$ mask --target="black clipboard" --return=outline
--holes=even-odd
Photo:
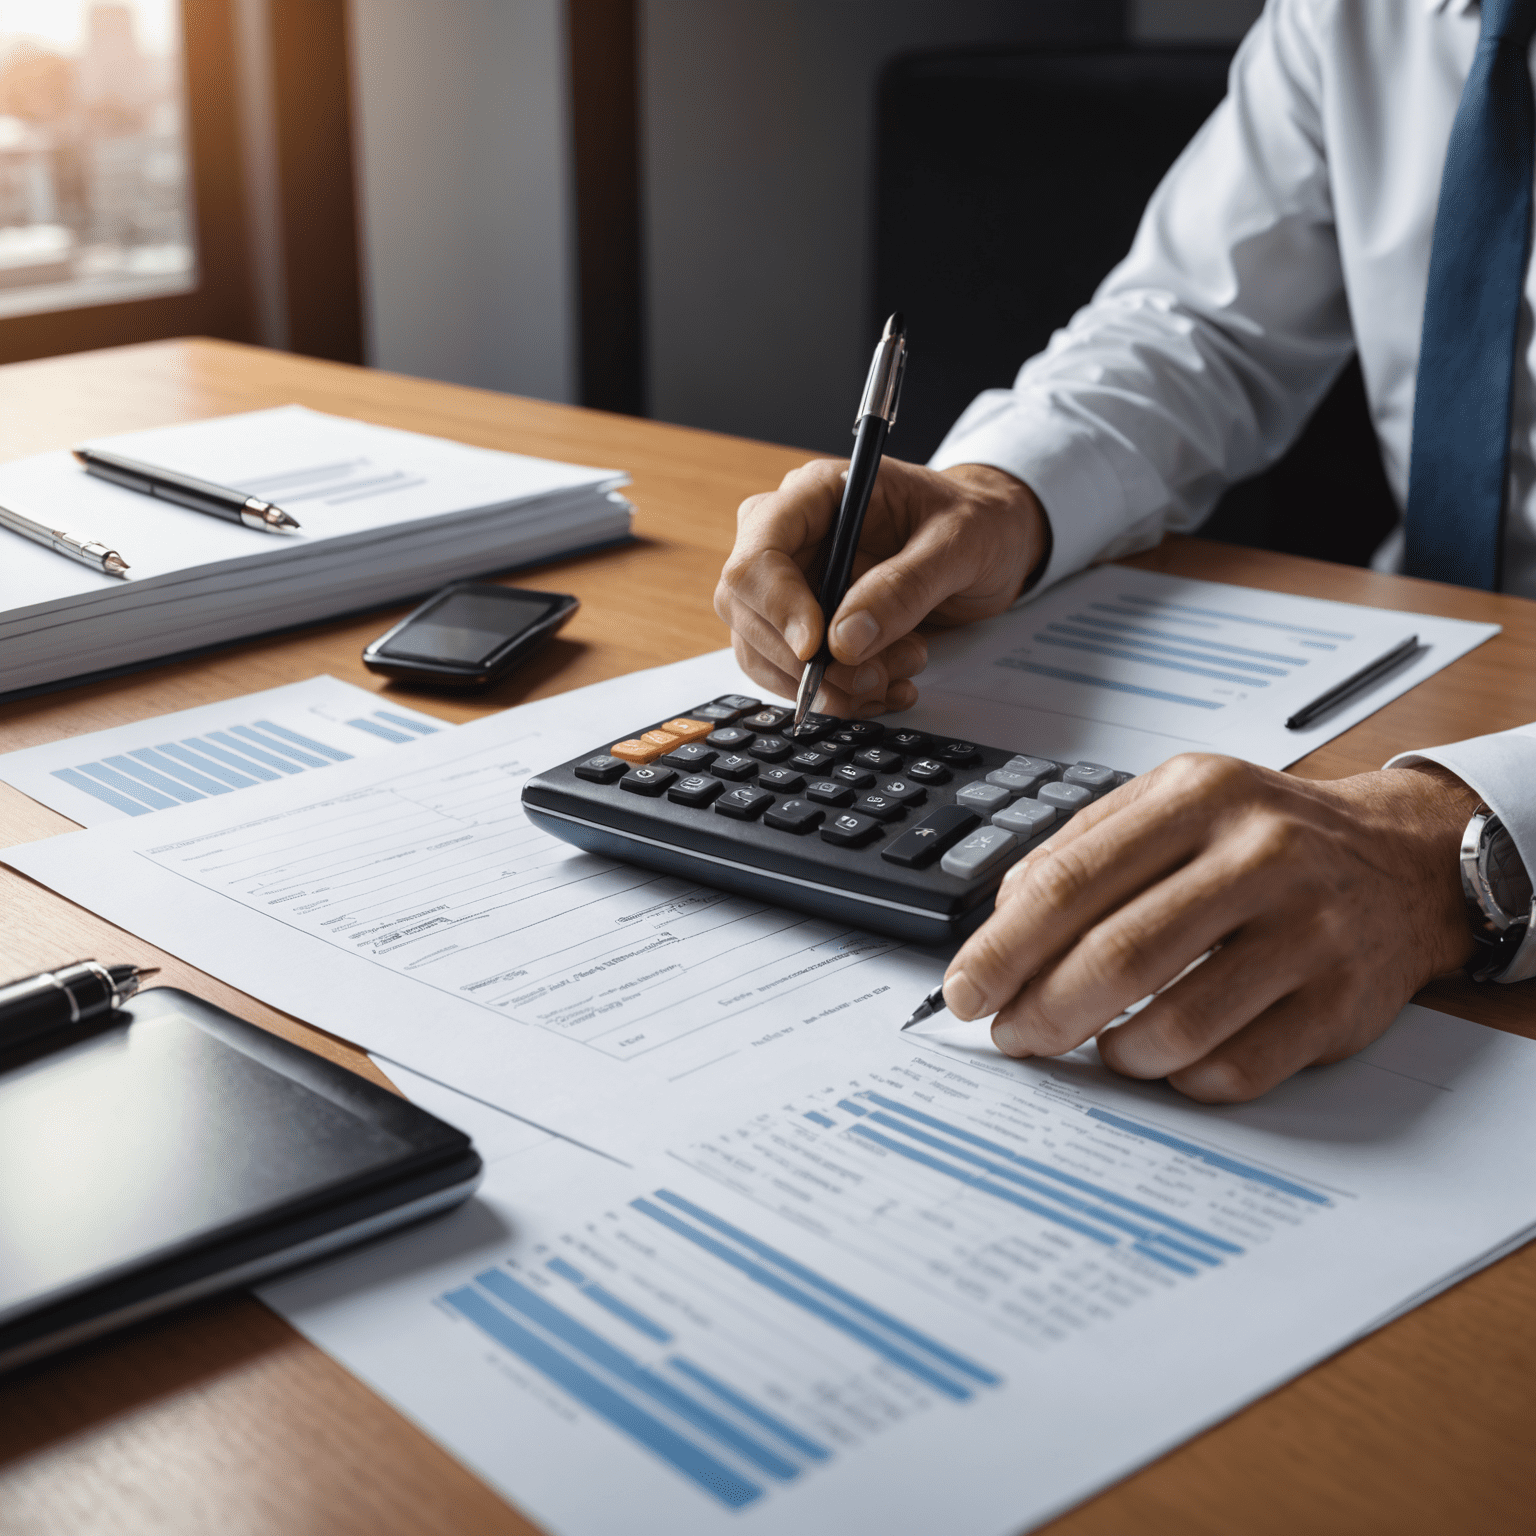
[[[101,1021],[0,1060],[0,1372],[200,1297],[234,1288],[452,1207],[470,1196],[483,1167],[468,1137],[403,1099],[326,1060],[177,989],[154,987]]]

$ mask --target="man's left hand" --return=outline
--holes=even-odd
[[[1456,865],[1461,834],[1479,799],[1460,779],[1434,766],[1391,769],[1333,781],[1308,781],[1223,757],[1185,754],[1131,781],[1082,812],[1007,872],[992,916],[962,947],[945,975],[945,1002],[960,1019],[997,1014],[991,1030],[997,1047],[1012,1056],[1057,1055],[1085,1043],[1131,1004],[1164,986],[1214,945],[1216,953],[1099,1041],[1101,1056],[1115,1070],[1134,1078],[1163,1078],[1197,1101],[1232,1102],[1254,1098],[1306,1065],[1341,1060],[1377,1038],[1423,983],[1466,962],[1473,948]]]

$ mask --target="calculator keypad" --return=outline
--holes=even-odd
[[[1099,763],[1057,761],[930,733],[815,715],[796,733],[791,710],[742,695],[722,695],[545,775],[580,782],[582,820],[604,827],[598,803],[628,806],[628,833],[648,846],[670,846],[714,861],[698,866],[701,879],[732,885],[724,869],[757,870],[824,892],[838,916],[846,892],[850,921],[880,927],[879,909],[930,901],[933,912],[965,912],[1012,862],[1130,776]],[[782,899],[794,905],[794,891],[786,886]]]

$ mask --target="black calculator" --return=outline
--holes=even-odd
[[[946,944],[961,937],[985,919],[1005,869],[1072,815],[1132,776],[1102,764],[1057,760],[915,730],[813,714],[793,733],[793,710],[731,693],[537,775],[523,789],[524,812],[539,827],[590,852],[918,943]]]

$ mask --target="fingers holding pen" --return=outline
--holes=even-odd
[[[843,465],[824,459],[807,464],[787,474],[778,491],[749,497],[739,507],[737,540],[716,588],[715,606],[718,616],[779,669],[796,668],[813,655],[821,642],[822,614],[805,574],[836,513],[841,494]]]

